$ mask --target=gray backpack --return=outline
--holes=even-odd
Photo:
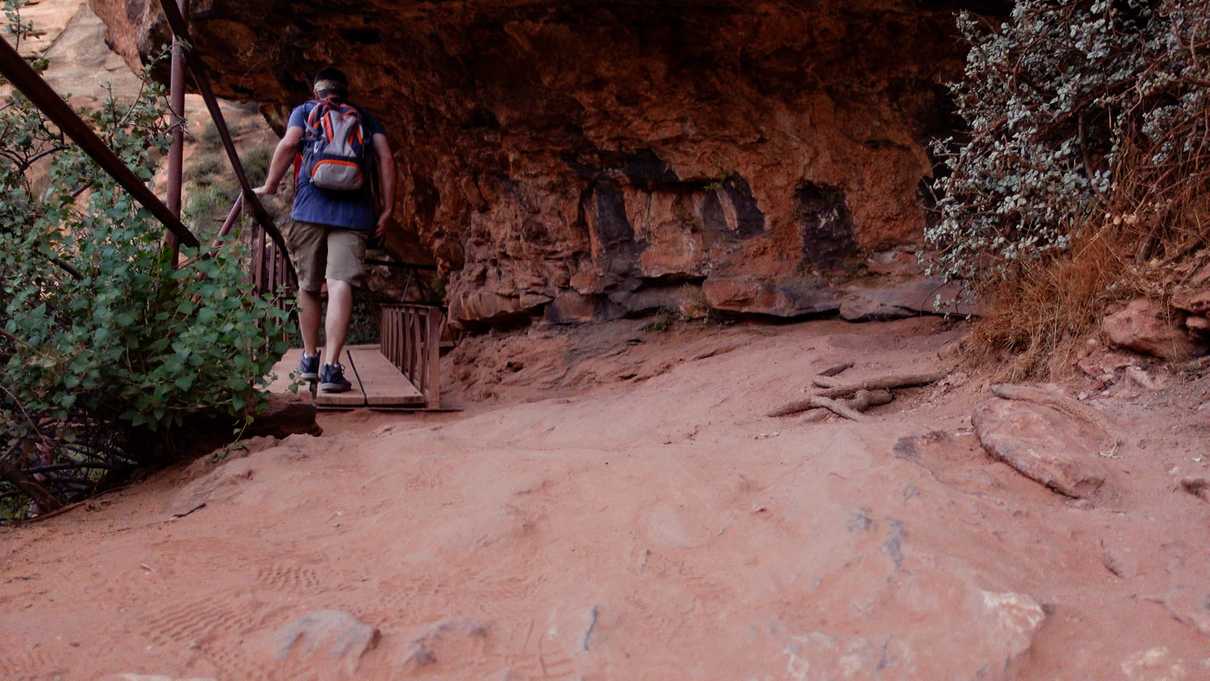
[[[360,114],[356,108],[345,104],[332,105],[317,103],[307,118],[307,146],[304,155],[303,169],[313,186],[329,191],[354,192],[361,191],[366,184],[366,173],[368,151]]]

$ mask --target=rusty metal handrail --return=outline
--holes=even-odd
[[[190,39],[186,22],[175,0],[159,0],[173,35],[194,58],[190,58],[185,61],[218,131],[227,155],[242,191],[245,205],[251,208],[255,219],[283,253],[287,252],[286,244],[283,237],[250,185],[221,110],[212,89],[208,74],[200,59],[196,58],[195,47]],[[296,276],[292,264],[286,258],[285,267],[292,278]]]
[[[212,251],[221,246],[234,228],[242,211],[243,203],[243,194],[241,193],[235,200],[225,219],[223,224],[218,232],[212,242]]]
[[[35,71],[5,39],[0,38],[0,72],[56,125],[89,155],[94,161],[184,244],[194,248],[200,246],[199,241],[180,220],[130,169]]]

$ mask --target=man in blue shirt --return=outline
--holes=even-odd
[[[299,372],[304,380],[319,381],[320,391],[345,392],[351,388],[339,360],[345,343],[352,310],[352,284],[362,277],[367,240],[371,234],[383,238],[392,213],[394,201],[395,164],[384,130],[372,116],[348,103],[349,81],[342,71],[331,67],[321,69],[314,81],[314,100],[293,109],[286,132],[275,151],[264,186],[255,190],[259,194],[275,194],[291,163],[296,161],[296,190],[292,213],[293,224],[287,236],[287,245],[299,279],[299,318],[304,347]],[[320,291],[327,280],[328,304],[325,327],[326,343],[321,365],[317,346],[321,311]],[[377,206],[370,184],[360,175],[377,172],[382,204]],[[368,159],[377,156],[376,170]]]

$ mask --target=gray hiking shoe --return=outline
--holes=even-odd
[[[320,359],[319,354],[311,356],[306,354],[305,350],[301,355],[298,368],[299,379],[310,382],[315,382],[319,379]]]
[[[324,364],[321,368],[319,374],[319,388],[322,392],[331,393],[341,393],[349,391],[353,385],[344,377],[343,368],[339,363],[334,364]]]

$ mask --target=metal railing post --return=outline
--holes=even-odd
[[[282,235],[250,185],[217,99],[213,92],[207,69],[201,59],[194,54],[194,58],[188,60],[188,68],[214,122],[234,173],[243,193],[244,205],[249,209],[268,235],[282,251],[288,251]],[[184,17],[174,0],[160,0],[160,4],[170,28],[175,36],[184,42],[194,51]],[[286,261],[287,272],[294,276],[292,264]]]
[[[171,60],[170,91],[170,106],[173,123],[172,140],[168,160],[168,172],[166,206],[178,219],[181,215],[182,203],[183,168],[183,151],[186,121],[185,114],[185,88],[186,55],[184,47],[179,38],[174,35]],[[179,267],[180,245],[175,235],[169,232],[166,238],[166,245],[171,251],[172,264],[173,268]],[[188,0],[177,0],[182,14],[188,20]]]

